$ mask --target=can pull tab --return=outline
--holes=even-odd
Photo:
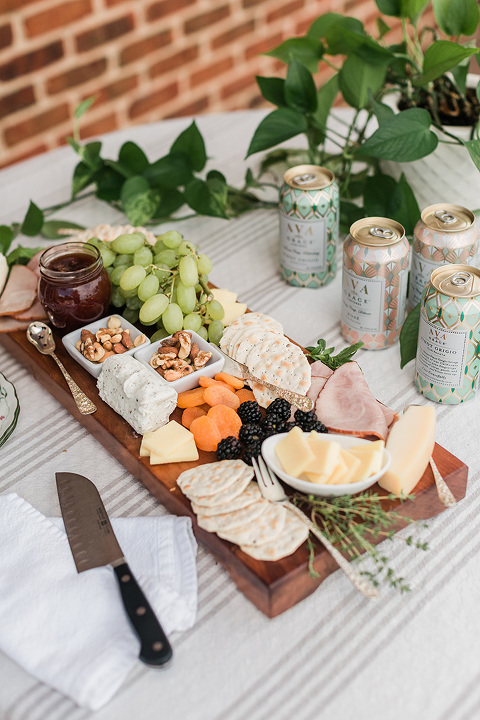
[[[311,182],[316,180],[316,176],[314,174],[310,173],[303,173],[305,174],[298,175],[294,177],[294,182],[299,185],[304,185]]]
[[[369,234],[375,237],[386,239],[390,239],[394,237],[395,233],[391,230],[387,228],[384,228],[377,226],[369,229]]]
[[[434,214],[437,219],[444,224],[447,225],[457,222],[457,217],[451,213],[445,210],[437,210]]]
[[[452,275],[441,282],[440,281],[439,287],[442,292],[445,291],[448,295],[463,296],[467,296],[471,294],[473,288],[474,276],[470,273],[466,271],[457,271]]]

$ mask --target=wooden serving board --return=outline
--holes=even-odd
[[[94,414],[86,416],[79,413],[61,373],[51,357],[42,355],[30,344],[24,331],[0,335],[0,343],[110,452],[173,514],[191,516],[196,539],[222,563],[242,592],[268,617],[275,617],[311,594],[327,576],[339,567],[324,548],[318,547],[313,566],[320,577],[312,578],[308,571],[308,555],[305,544],[292,555],[276,562],[257,561],[243,553],[239,547],[199,528],[189,502],[176,485],[176,479],[181,472],[197,464],[216,461],[215,454],[199,451],[200,459],[196,462],[151,466],[147,458],[139,458],[141,439],[124,420],[99,398],[95,379],[68,355],[57,336],[57,354],[81,389],[94,401],[98,408]],[[416,519],[425,519],[435,516],[445,509],[438,498],[432,473],[429,466],[415,489],[415,500],[395,503],[400,516]],[[434,450],[433,458],[457,500],[465,497],[468,467],[437,443]],[[171,418],[181,422],[181,411],[177,408]],[[394,528],[398,530],[407,524],[400,519]],[[383,492],[376,484],[372,490]]]

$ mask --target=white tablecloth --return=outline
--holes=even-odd
[[[470,466],[467,498],[429,523],[422,535],[432,546],[428,552],[413,551],[400,540],[383,545],[398,573],[407,578],[413,589],[406,596],[384,587],[380,601],[368,601],[357,593],[339,570],[327,579],[314,594],[276,619],[268,620],[242,595],[223,568],[202,548],[198,555],[199,613],[195,629],[172,638],[175,655],[174,666],[162,673],[139,664],[111,703],[94,715],[99,720],[126,718],[182,720],[305,720],[312,718],[462,720],[480,716],[480,667],[478,648],[480,633],[480,511],[478,434],[480,402],[479,398],[462,406],[437,406],[438,441]],[[0,348],[0,369],[16,386],[22,408],[17,430],[1,449],[0,492],[15,491],[47,515],[60,515],[53,474],[60,470],[80,472],[95,480],[111,516],[165,514],[165,509],[5,351]],[[321,290],[297,289],[284,284],[278,276],[278,219],[275,211],[258,211],[229,222],[200,217],[175,226],[213,259],[212,282],[236,291],[251,309],[271,314],[282,322],[286,333],[304,345],[323,337],[340,349],[343,345],[339,330],[341,276]],[[62,148],[0,172],[1,205],[0,224],[22,219],[30,197],[42,208],[68,198],[76,158],[71,148]],[[91,715],[36,681],[6,657],[0,657],[0,719],[5,720],[83,720]],[[199,117],[198,124],[204,134],[212,167],[222,170],[232,183],[241,183],[246,165],[242,160],[261,111]],[[401,372],[398,346],[383,351],[359,353],[359,362],[376,397],[399,411],[408,403],[423,401],[412,385],[413,363]],[[104,152],[111,158],[126,139],[136,140],[153,160],[166,153],[173,139],[190,122],[184,118],[127,130],[104,137]],[[120,215],[98,201],[86,200],[58,216],[88,225],[104,222],[123,222]],[[418,178],[418,187],[424,191],[423,178]]]

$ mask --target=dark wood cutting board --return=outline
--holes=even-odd
[[[339,567],[324,548],[318,548],[313,565],[319,577],[313,579],[308,572],[308,560],[306,543],[292,555],[277,562],[257,561],[243,553],[238,546],[221,539],[215,534],[207,532],[198,527],[189,502],[176,485],[176,479],[181,472],[197,464],[215,461],[215,454],[199,451],[200,459],[196,462],[151,466],[147,458],[139,458],[141,439],[124,420],[99,398],[95,379],[68,355],[57,336],[57,354],[80,387],[99,407],[96,413],[86,416],[79,413],[61,373],[51,357],[41,355],[28,341],[24,331],[0,335],[0,342],[95,438],[173,514],[191,516],[196,539],[222,563],[242,592],[268,617],[275,617],[311,594],[327,576]],[[438,498],[432,472],[428,467],[415,490],[415,501],[393,503],[401,516],[417,519],[431,518],[445,510]],[[433,457],[457,501],[464,497],[466,491],[468,467],[440,445],[436,444]],[[181,410],[176,409],[171,418],[181,422]],[[395,529],[403,528],[406,523],[399,520]],[[377,486],[373,486],[373,491],[382,491]]]

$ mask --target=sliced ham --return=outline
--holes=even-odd
[[[331,369],[321,361],[319,359],[310,365],[310,367],[312,377],[316,377],[325,378],[325,382],[333,373]]]
[[[6,317],[0,317],[0,333],[13,332],[19,330],[26,330],[29,325],[29,321],[22,321],[15,318],[4,316]]]
[[[388,433],[388,428],[385,416],[381,405],[372,394],[357,363],[352,361],[340,366],[327,380],[317,399],[315,407],[317,416],[331,432],[343,433],[359,437],[373,436],[386,440]]]
[[[49,248],[45,247],[34,255],[29,261],[26,266],[36,274],[39,279],[40,277],[39,264],[40,256]]]
[[[27,309],[21,312],[12,314],[15,319],[22,321],[47,320],[48,317],[44,308],[38,299]]]
[[[6,285],[0,298],[0,316],[10,315],[14,313],[18,313],[30,308],[36,299],[37,291],[38,279],[35,273],[25,266],[19,265],[14,265],[11,269]]]

